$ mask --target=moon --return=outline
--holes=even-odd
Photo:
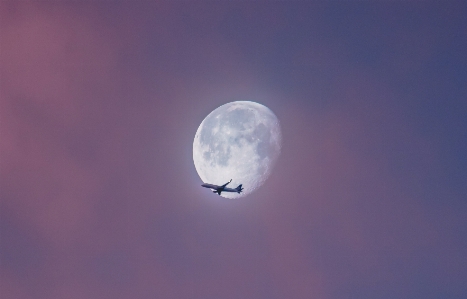
[[[222,185],[232,179],[228,187],[234,188],[242,183],[244,189],[241,194],[222,191],[221,196],[228,198],[237,198],[245,196],[253,192],[263,184],[270,174],[281,150],[282,137],[279,122],[274,113],[267,107],[258,103],[249,101],[235,101],[221,106],[210,113],[201,123],[196,133],[193,144],[193,158],[196,170],[204,183]]]

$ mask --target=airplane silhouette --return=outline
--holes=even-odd
[[[231,179],[230,181],[225,184],[221,186],[211,184],[207,184],[207,183],[201,185],[202,187],[209,188],[213,190],[213,193],[218,193],[216,194],[221,195],[221,192],[236,192],[240,194],[241,193],[243,189],[241,183],[238,187],[234,188],[229,188],[225,187],[233,180]]]

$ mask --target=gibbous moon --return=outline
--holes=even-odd
[[[195,135],[193,146],[193,159],[197,172],[204,183],[223,185],[231,179],[233,180],[227,187],[234,188],[243,183],[244,190],[241,194],[222,192],[221,196],[228,198],[236,198],[246,196],[262,185],[269,176],[280,153],[282,138],[278,119],[270,109],[263,105],[248,101],[236,101],[221,106],[213,111],[202,121]]]

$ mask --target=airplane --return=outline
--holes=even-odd
[[[240,194],[241,193],[243,189],[241,183],[238,187],[234,188],[229,188],[225,187],[233,180],[231,179],[230,181],[225,184],[221,186],[211,184],[207,184],[207,183],[200,185],[203,187],[213,189],[213,193],[218,193],[216,194],[221,195],[221,192],[236,192]]]

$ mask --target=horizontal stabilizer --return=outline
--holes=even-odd
[[[242,189],[242,184],[241,184],[236,188],[235,188],[238,194],[239,193],[240,194],[242,192],[243,188]]]

